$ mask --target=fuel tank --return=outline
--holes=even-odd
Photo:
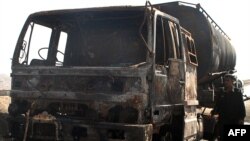
[[[211,78],[208,74],[215,73],[225,71],[234,70],[236,63],[236,55],[235,50],[231,43],[230,44],[230,39],[225,33],[214,21],[198,3],[197,5],[188,3],[180,2],[170,2],[172,3],[167,3],[156,5],[156,7],[162,11],[171,15],[179,19],[180,25],[190,32],[193,37],[195,42],[196,50],[198,61],[198,84],[209,82]]]

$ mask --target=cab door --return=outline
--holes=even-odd
[[[170,103],[173,104],[183,104],[184,97],[185,79],[185,65],[183,59],[183,51],[181,39],[180,28],[178,24],[173,22],[174,21],[169,21],[168,23],[169,31],[166,31],[171,35],[168,39],[170,43],[169,44],[170,48],[172,47],[173,52],[171,56],[172,57],[169,57],[167,62],[168,68],[168,76],[167,91]]]
[[[153,120],[155,123],[159,123],[162,121],[169,121],[174,110],[178,109],[178,105],[180,105],[183,105],[184,96],[185,74],[185,70],[183,58],[183,51],[181,42],[180,29],[178,22],[175,18],[168,15],[159,11],[156,11],[154,21],[154,52],[155,56],[154,57],[154,81],[153,104]],[[182,110],[181,106],[179,109],[180,113]]]

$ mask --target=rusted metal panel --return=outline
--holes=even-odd
[[[193,100],[197,100],[197,81],[196,68],[187,65],[186,73],[186,77],[185,92],[185,101]]]
[[[155,85],[155,99],[156,105],[162,105],[171,104],[182,103],[182,102],[184,98],[184,85],[186,84],[181,84],[185,82],[184,78],[181,77],[184,76],[184,75],[181,70],[181,69],[185,69],[183,67],[184,64],[179,62],[178,60],[174,60],[170,61],[169,67],[167,70],[166,67],[162,66],[162,68],[158,70],[156,70],[155,82],[154,87]],[[165,69],[165,74],[164,72]]]
[[[21,98],[30,99],[32,100],[40,98],[40,99],[53,100],[57,100],[62,101],[60,100],[68,101],[72,101],[72,100],[80,102],[91,101],[95,100],[96,101],[102,101],[115,103],[119,103],[129,105],[134,105],[135,107],[139,106],[139,104],[147,105],[149,103],[145,103],[148,97],[147,96],[145,93],[131,93],[117,94],[113,94],[93,93],[89,94],[78,92],[42,92],[42,93],[38,91],[20,91],[14,90],[11,92],[11,96],[18,99]]]
[[[126,67],[64,67],[60,68],[56,67],[43,66],[37,67],[39,66],[30,66],[26,67],[20,66],[15,66],[11,69],[13,69],[12,76],[17,75],[42,75],[51,75],[55,76],[60,75],[58,76],[62,75],[79,76],[83,75],[94,76],[110,76],[108,75],[115,76],[125,76],[129,77],[141,75],[146,75],[146,74],[151,66],[146,64],[144,66],[136,68],[133,67],[134,65]]]
[[[197,124],[197,118],[195,117],[191,118],[188,119],[187,117],[185,120],[185,126],[187,126],[183,129],[185,129],[184,133],[184,137],[187,139],[191,140],[195,140],[196,138],[196,134],[200,131],[196,131],[198,130],[197,126],[198,122]]]
[[[163,66],[158,65],[155,74],[154,82],[155,80],[155,94],[154,99],[155,97],[154,101],[156,105],[162,105],[167,104],[169,103],[167,89],[168,82],[167,79],[166,68],[162,65]]]
[[[191,33],[183,29],[182,31],[183,35],[183,41],[185,56],[186,64],[185,71],[186,71],[185,76],[185,104],[188,105],[197,105],[199,104],[197,100],[197,68],[198,64],[196,56],[195,46],[192,38]]]
[[[184,89],[185,85],[184,62],[182,60],[174,59],[173,60],[169,60],[169,66],[168,81],[167,90],[169,94],[169,98],[171,103],[182,103],[184,99]]]

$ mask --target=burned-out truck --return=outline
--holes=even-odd
[[[12,84],[10,94],[12,99],[9,109],[9,125],[10,137],[15,140],[37,140],[86,141],[90,140],[113,141],[123,140],[130,141],[166,141],[197,140],[202,139],[203,132],[208,130],[202,115],[201,107],[212,107],[217,90],[221,87],[221,79],[224,74],[234,71],[236,57],[235,52],[227,36],[200,5],[179,2],[175,2],[153,5],[147,2],[146,6],[130,7],[115,7],[93,8],[47,11],[31,14],[25,23],[19,38],[14,52],[12,64]]]

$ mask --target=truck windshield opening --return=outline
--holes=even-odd
[[[19,56],[19,63],[24,65],[65,66],[101,66],[120,67],[124,67],[144,62],[146,62],[147,51],[140,35],[141,33],[145,37],[147,37],[146,23],[139,34],[139,30],[144,18],[144,11],[130,11],[108,11],[110,12],[101,11],[91,12],[85,11],[82,13],[78,12],[80,11],[64,14],[57,12],[50,14],[42,14],[31,17],[23,41]]]

